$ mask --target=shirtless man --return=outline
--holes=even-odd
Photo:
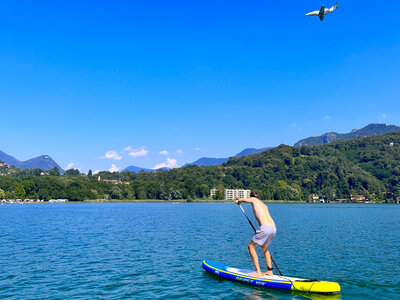
[[[259,224],[260,228],[256,232],[252,239],[248,245],[249,252],[255,266],[256,272],[250,273],[249,276],[253,276],[260,277],[264,275],[271,276],[273,275],[272,269],[271,256],[268,250],[268,245],[270,244],[276,233],[276,229],[275,224],[269,213],[268,208],[259,198],[258,194],[252,191],[250,195],[251,198],[245,199],[240,199],[234,202],[239,205],[244,202],[252,204],[253,210],[254,215]],[[258,257],[255,248],[260,245],[265,257],[267,264],[268,270],[262,274],[260,269]]]

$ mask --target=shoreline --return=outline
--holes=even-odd
[[[234,203],[230,200],[206,200],[202,199],[188,200],[167,200],[149,199],[141,200],[137,199],[133,200],[113,200],[99,199],[94,200],[74,201],[67,202],[69,203]],[[354,202],[338,203],[334,202],[328,203],[317,203],[303,201],[277,200],[262,200],[262,202],[267,203],[291,203],[314,204],[394,204],[396,203],[373,202],[366,202],[362,203]]]
[[[95,200],[73,201],[67,202],[70,203],[233,203],[233,201],[229,200],[206,200],[202,199],[188,200],[161,200],[155,199],[137,200],[139,199],[131,200],[111,200],[99,199],[95,199]],[[307,203],[304,201],[295,201],[275,200],[262,200],[263,202],[268,203]]]
[[[230,200],[211,200],[201,199],[187,200],[183,199],[177,200],[169,200],[147,199],[123,200],[114,199],[116,200],[98,199],[93,199],[91,200],[78,201],[58,202],[51,202],[47,201],[41,202],[17,202],[9,203],[5,202],[0,204],[41,204],[48,203],[57,204],[92,203],[164,203],[169,204],[192,203],[234,203]],[[327,203],[323,203],[315,202],[317,203],[303,201],[273,200],[261,200],[265,203],[298,204],[332,204],[330,205],[339,204],[395,204],[397,203],[374,202],[353,202],[339,203],[333,202]]]

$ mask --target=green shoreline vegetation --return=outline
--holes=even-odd
[[[202,199],[195,199],[187,200],[189,199],[171,200],[147,199],[140,200],[138,199],[131,200],[127,199],[113,199],[109,200],[105,199],[94,199],[90,200],[75,201],[59,202],[53,202],[56,204],[70,204],[89,203],[93,204],[106,203],[110,204],[125,203],[153,203],[176,204],[185,204],[190,203],[194,204],[203,203],[230,203],[234,204],[233,200],[224,200]],[[343,204],[336,202],[323,203],[317,202],[299,201],[289,200],[261,200],[265,203],[297,204],[301,203],[306,204],[313,204],[317,205],[324,204]],[[387,204],[388,202],[384,201],[372,202],[347,202],[344,204]],[[49,203],[48,201],[38,202],[27,202],[21,201],[25,204],[42,204]]]
[[[319,146],[310,146],[294,147],[283,145],[255,154],[242,157],[234,157],[222,165],[207,167],[192,165],[177,169],[135,173],[128,171],[121,173],[100,172],[94,176],[90,170],[87,175],[72,169],[66,171],[62,176],[56,167],[52,170],[28,169],[22,170],[0,162],[0,199],[42,199],[46,201],[53,199],[67,199],[71,201],[95,201],[93,199],[103,199],[107,201],[129,201],[142,202],[151,199],[174,202],[182,199],[186,201],[223,201],[223,189],[248,189],[258,191],[262,199],[305,202],[314,197],[322,197],[332,200],[339,199],[349,199],[361,195],[370,201],[381,202],[397,202],[400,196],[400,132],[392,132],[386,134],[335,142]],[[210,191],[213,187],[217,189],[214,199],[209,199]]]
[[[202,199],[179,199],[167,201],[165,200],[153,199],[137,200],[139,199],[131,200],[115,200],[97,199],[93,199],[95,200],[90,200],[78,201],[81,203],[169,203],[173,203],[177,204],[182,203],[234,203],[234,201],[230,200],[224,200]],[[263,200],[263,202],[268,203],[306,203],[308,202],[301,201],[279,200]]]

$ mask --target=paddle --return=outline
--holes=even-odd
[[[242,211],[252,228],[253,228],[254,232],[256,232],[256,230],[254,226],[249,218],[240,204],[238,204]],[[272,257],[272,256],[271,254],[271,259],[277,270],[280,275],[283,276],[276,263]]]

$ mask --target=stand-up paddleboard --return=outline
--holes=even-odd
[[[203,268],[210,273],[220,277],[239,282],[260,287],[274,288],[295,291],[319,293],[340,293],[340,286],[337,282],[317,281],[304,279],[277,275],[270,276],[256,277],[249,276],[248,274],[255,271],[236,268],[208,260],[204,260],[202,263]]]

